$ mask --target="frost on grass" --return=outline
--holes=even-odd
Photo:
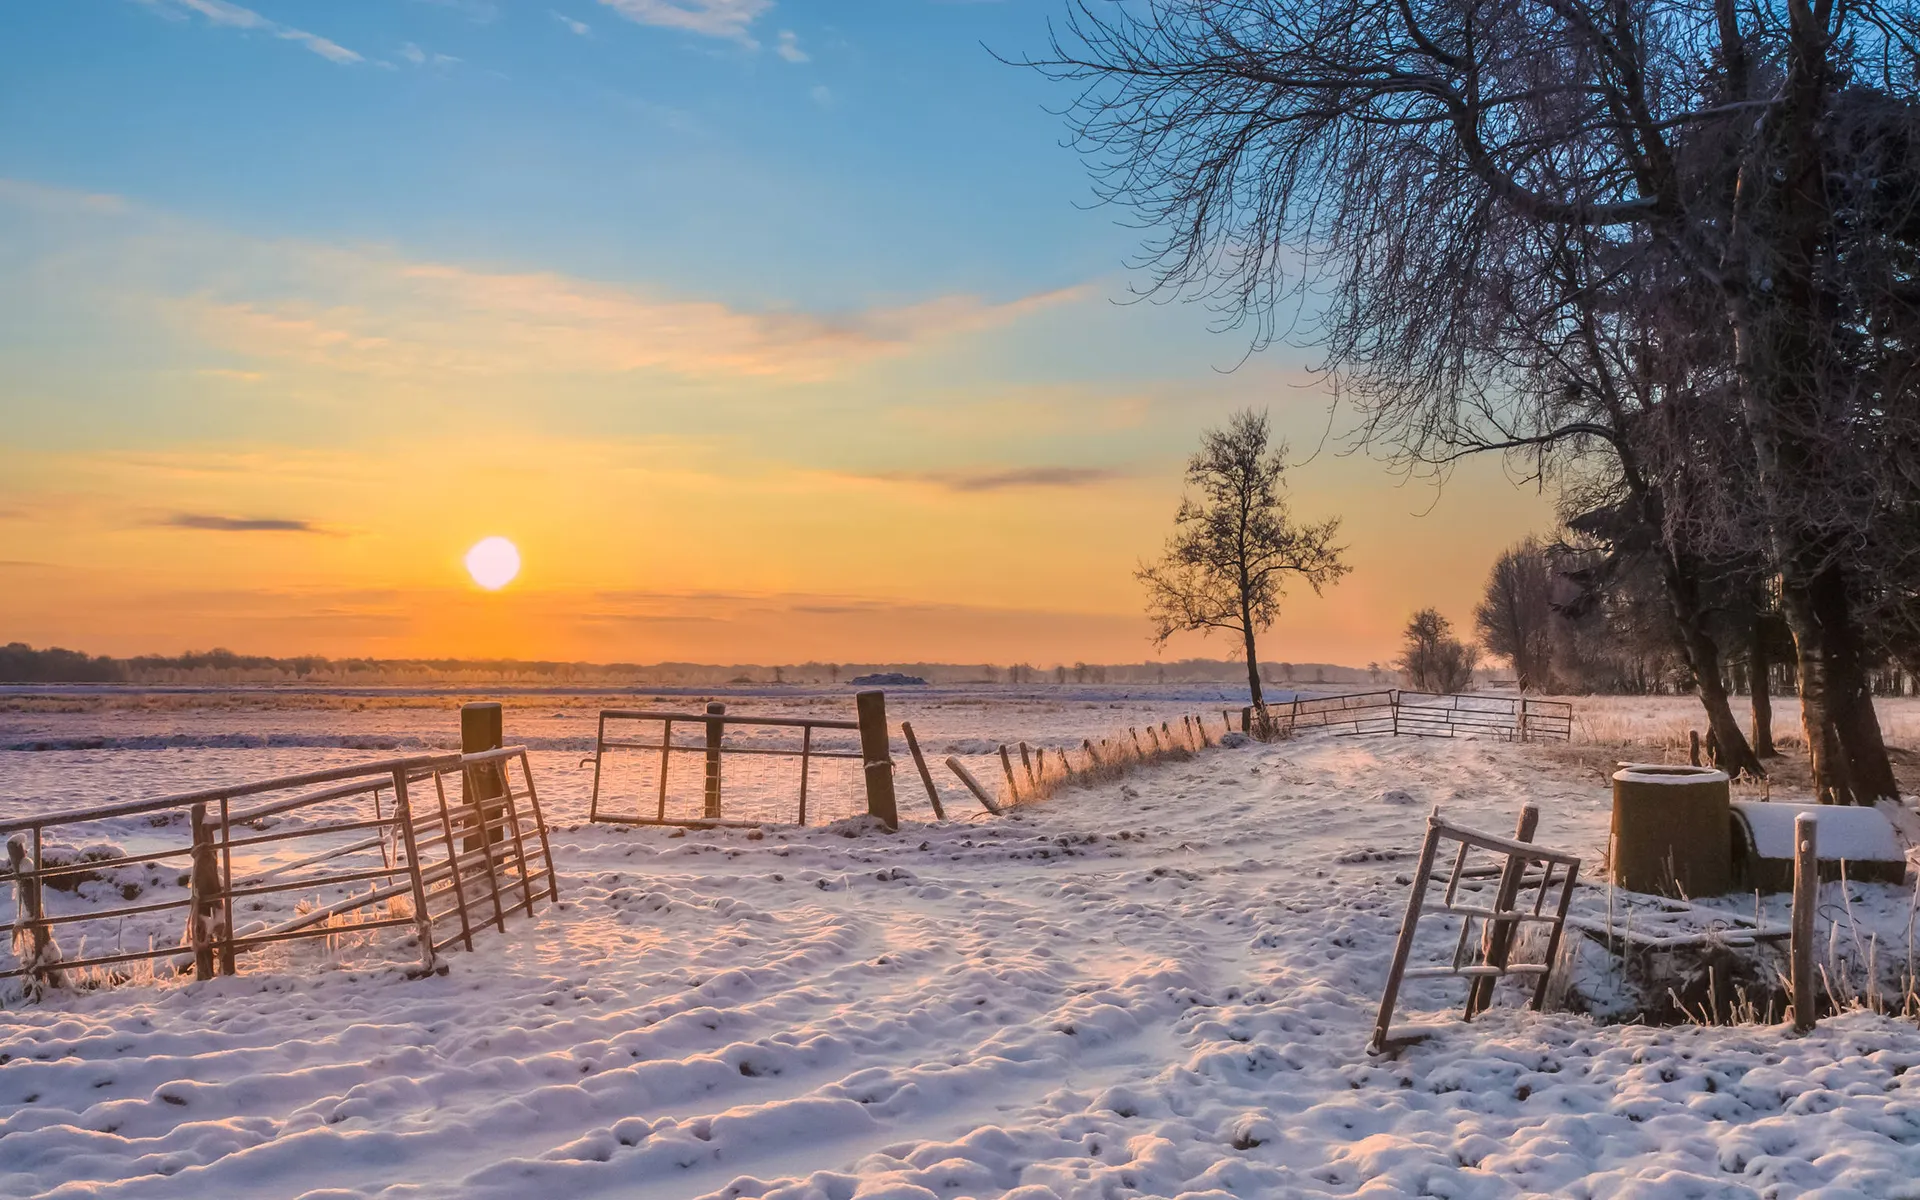
[[[1420,843],[1427,804],[1384,801],[1394,791],[1442,800],[1451,819],[1499,832],[1526,799],[1541,805],[1540,841],[1600,861],[1610,801],[1600,780],[1546,772],[1531,746],[1308,737],[1213,753],[1058,795],[1007,820],[925,825],[902,785],[902,832],[840,836],[847,828],[662,831],[582,824],[583,779],[552,758],[538,779],[552,806],[563,902],[451,956],[445,978],[336,965],[72,995],[3,1014],[0,1045],[0,1195],[71,1197],[505,1197],[599,1195],[776,1198],[1242,1196],[1903,1196],[1920,1166],[1920,1042],[1911,1023],[1849,1010],[1800,1040],[1773,1026],[1651,1028],[1520,1010],[1511,996],[1470,1026],[1458,1023],[1459,984],[1410,983],[1400,1011],[1443,1032],[1390,1058],[1362,1052],[1407,895],[1405,854]],[[1829,890],[1822,927],[1842,961],[1905,959],[1885,939],[1904,926],[1913,897],[1904,889],[1858,883]],[[1060,713],[978,731],[983,740],[1056,734]],[[1570,981],[1591,991],[1610,969],[1591,953]],[[1444,955],[1438,922],[1421,953]]]

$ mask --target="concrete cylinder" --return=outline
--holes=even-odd
[[[1723,894],[1732,889],[1732,836],[1728,775],[1719,769],[1682,765],[1632,764],[1623,766],[1612,776],[1611,878],[1616,885],[1631,891],[1692,898]]]

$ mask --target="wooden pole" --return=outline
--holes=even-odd
[[[941,799],[910,722],[903,721],[901,727],[913,760],[927,792],[931,807],[937,820],[946,820]]]
[[[1250,735],[1254,732],[1253,727],[1253,707],[1250,705],[1241,707],[1241,731]]]
[[[673,723],[671,719],[665,719],[662,726],[662,738],[657,801],[657,819],[665,821],[668,798],[669,771],[671,763],[671,735]]]
[[[1045,756],[1045,750],[1043,746],[1035,749],[1035,771],[1038,780],[1044,782],[1046,777]]]
[[[1818,892],[1817,817],[1811,813],[1800,813],[1794,821],[1794,883],[1790,929],[1790,947],[1793,1026],[1796,1032],[1807,1033],[1815,1027],[1816,996],[1814,970],[1815,911]]]
[[[1149,725],[1148,728],[1149,737],[1153,744],[1154,753],[1157,754],[1161,752],[1161,746],[1158,735],[1153,726]]]
[[[1385,984],[1369,1048],[1376,1053],[1384,1049],[1390,1032],[1390,1025],[1398,994],[1411,952],[1420,915],[1423,908],[1439,841],[1438,808],[1429,817],[1429,827],[1413,877],[1408,902]]]
[[[191,852],[189,941],[193,951],[196,980],[203,981],[214,977],[216,932],[214,928],[218,902],[219,883],[216,857],[204,802],[192,806],[190,813]]]
[[[810,766],[812,725],[803,726],[803,743],[800,757],[801,761],[798,813],[798,823],[804,827],[807,822],[807,807]]]
[[[606,717],[603,711],[598,720],[594,764],[594,774],[590,801],[589,822],[598,821],[598,804],[602,779],[602,771],[604,752]]]
[[[1009,803],[1018,802],[1019,796],[1015,775],[1013,770],[1008,746],[1002,743],[998,749],[999,756],[1002,762],[1004,772],[1009,789]]]
[[[1001,815],[1002,809],[989,793],[957,757],[950,756],[944,761],[950,770],[960,779],[962,783],[992,815]]]
[[[1022,741],[1018,743],[1024,769],[1029,782],[1030,786],[1036,786],[1038,781],[1036,777],[1034,764],[1029,746],[1026,742]]]
[[[879,690],[857,692],[856,703],[869,814],[891,832],[899,827],[884,692]]]
[[[1502,968],[1507,965],[1517,922],[1510,920],[1493,920],[1482,923],[1482,954],[1485,965]],[[1511,910],[1516,902],[1527,862],[1518,856],[1509,856],[1502,870],[1493,906],[1495,912]],[[1491,1005],[1496,981],[1495,977],[1475,977],[1470,984],[1465,1013],[1468,1020]],[[1537,829],[1540,809],[1534,804],[1528,802],[1520,810],[1513,841],[1531,843]]]
[[[462,770],[463,799],[467,809],[462,823],[477,827],[478,832],[463,839],[463,850],[484,849],[504,834],[504,830],[490,831],[490,827],[498,818],[501,806],[493,803],[505,794],[505,781],[501,766],[496,762],[487,762]],[[474,702],[461,705],[461,754],[473,754],[501,748],[504,744],[502,704],[496,702]]]
[[[1129,733],[1138,757],[1143,760],[1147,757],[1146,751],[1138,735],[1137,729],[1129,727]]]
[[[1084,741],[1084,747],[1090,759],[1090,766],[1093,768],[1098,768],[1103,765],[1094,744],[1089,738]]]
[[[724,736],[724,721],[715,719],[725,713],[725,703],[711,702],[706,705],[704,764],[703,815],[707,820],[717,820],[722,818],[721,788],[722,766],[722,748]]]
[[[1689,741],[1689,764],[1695,766],[1702,766],[1702,753],[1701,736],[1698,730],[1690,729],[1688,733]]]
[[[421,944],[421,973],[431,973],[436,967],[433,932],[428,910],[428,904],[416,840],[405,769],[396,769],[393,773],[395,796],[394,818],[398,835],[395,842],[404,849],[414,911],[413,918],[417,937]]]
[[[49,984],[56,987],[64,986],[64,975],[57,969],[46,966],[54,941],[50,926],[44,922],[38,832],[36,828],[36,847],[30,857],[27,847],[19,837],[9,840],[7,849],[15,884],[17,918],[28,934],[33,960],[29,973],[30,980],[37,987]]]

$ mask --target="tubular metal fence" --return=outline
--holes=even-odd
[[[13,962],[0,979],[28,976],[36,987],[59,982],[69,971],[171,959],[200,979],[237,971],[237,956],[283,942],[410,928],[418,942],[422,971],[456,941],[472,950],[474,932],[490,923],[504,931],[506,915],[558,897],[548,836],[523,746],[479,753],[418,756],[335,768],[156,798],[0,821],[12,866],[0,878],[15,894]],[[59,938],[72,935],[81,949],[71,958],[59,951]],[[178,913],[177,940],[159,923]],[[89,951],[103,939],[116,945],[110,953]],[[461,789],[450,801],[449,776]]]
[[[1484,694],[1438,694],[1390,689],[1299,699],[1268,709],[1272,721],[1279,729],[1336,728],[1354,734],[1390,734],[1396,736],[1444,737],[1483,735],[1524,742],[1570,740],[1573,709],[1571,702]]]

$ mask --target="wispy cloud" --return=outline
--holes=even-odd
[[[782,30],[778,35],[776,51],[780,57],[791,63],[804,63],[810,61],[810,56],[800,47],[798,36],[793,30]]]
[[[752,43],[749,32],[754,20],[773,7],[773,0],[600,0],[601,4],[633,22]]]
[[[278,39],[299,43],[314,53],[336,63],[347,64],[363,61],[361,55],[325,37],[272,20],[255,11],[224,0],[133,0],[152,11],[173,19],[184,19],[196,13],[213,26],[265,33]]]
[[[586,37],[591,35],[591,27],[584,22],[566,15],[556,10],[549,9],[550,15],[575,35]]]
[[[203,338],[231,352],[340,370],[394,376],[525,373],[601,374],[658,369],[693,376],[756,376],[815,382],[881,358],[897,356],[936,341],[1007,325],[1033,312],[1082,298],[1084,289],[1067,289],[997,303],[971,296],[942,297],[915,304],[828,315],[752,310],[550,273],[497,273],[348,252],[308,249],[285,264],[307,299],[217,298],[205,294],[170,302]]]
[[[1111,468],[1039,465],[1035,466],[963,470],[877,473],[863,477],[886,482],[904,482],[930,485],[961,493],[979,493],[1032,488],[1077,488],[1097,485],[1129,477],[1129,472]]]
[[[219,532],[289,532],[314,534],[328,532],[308,521],[276,518],[245,518],[199,513],[177,513],[160,522],[164,526],[184,529]]]
[[[400,56],[415,66],[426,66],[441,67],[448,66],[462,62],[458,57],[439,53],[425,51],[415,43],[409,42],[404,44],[400,51]]]

